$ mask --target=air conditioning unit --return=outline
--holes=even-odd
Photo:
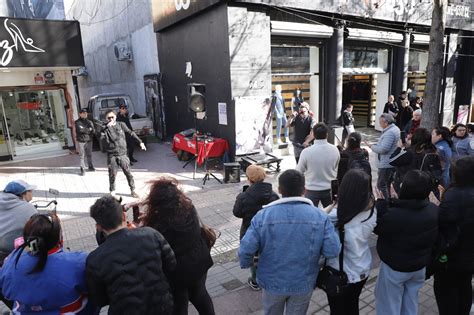
[[[116,42],[118,43],[114,44],[114,52],[116,57],[118,61],[131,61],[132,59],[132,54],[131,50],[126,42]]]

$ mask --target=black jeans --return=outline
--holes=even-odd
[[[109,190],[114,192],[115,188],[115,180],[119,166],[123,171],[127,179],[131,191],[134,191],[135,187],[133,175],[131,174],[130,163],[129,158],[125,155],[114,156],[112,155],[108,155],[108,163],[109,185]]]
[[[201,279],[185,287],[180,286],[172,287],[172,292],[174,300],[174,310],[173,314],[178,315],[184,314],[188,314],[188,305],[189,301],[192,303],[200,315],[214,315],[215,313],[213,303],[211,298],[208,293],[205,285],[207,277],[207,272]]]
[[[136,144],[135,140],[131,137],[127,136],[126,138],[127,148],[127,154],[130,160],[134,159],[133,155],[134,153],[134,147]]]
[[[316,207],[320,206],[319,205],[320,200],[324,208],[332,204],[331,190],[330,189],[328,190],[316,191],[310,190],[306,190],[305,197],[309,199],[313,202],[314,206]]]
[[[459,315],[469,315],[472,303],[472,273],[459,271],[451,271],[448,269],[447,271],[437,272],[434,276],[434,291],[440,315],[448,315],[452,314]]]
[[[361,281],[356,283],[352,283],[344,290],[342,295],[335,297],[329,297],[328,295],[328,300],[330,308],[330,315],[359,315],[359,297],[367,279]]]

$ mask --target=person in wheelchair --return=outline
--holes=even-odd
[[[25,224],[30,218],[33,215],[37,213],[37,209],[30,202],[32,199],[32,192],[36,187],[27,183],[22,180],[15,180],[8,183],[5,188],[0,194],[0,266],[2,266],[4,260],[14,248],[14,240],[22,236],[23,228]]]

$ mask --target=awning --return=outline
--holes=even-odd
[[[288,36],[309,37],[326,38],[330,38],[333,34],[334,28],[324,25],[303,23],[299,23],[278,21],[271,21],[271,34],[274,35]]]

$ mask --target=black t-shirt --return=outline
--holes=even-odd
[[[301,144],[303,144],[306,138],[309,134],[311,130],[312,124],[312,118],[309,114],[306,118],[302,118],[299,114],[293,121],[290,126],[294,126],[294,133],[293,142]]]

